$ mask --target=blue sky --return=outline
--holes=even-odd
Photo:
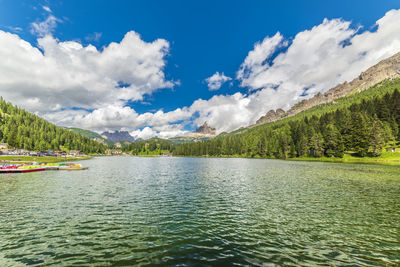
[[[163,59],[166,65],[161,68],[166,80],[174,83],[169,89],[153,88],[151,92],[144,94],[141,100],[134,99],[125,101],[121,106],[132,108],[137,114],[154,113],[161,110],[165,113],[174,111],[178,108],[190,107],[197,99],[208,100],[214,96],[231,96],[238,92],[243,95],[251,94],[252,90],[266,88],[264,84],[260,87],[237,77],[238,71],[257,42],[261,43],[267,37],[273,37],[278,31],[287,43],[276,49],[268,59],[271,65],[275,56],[286,51],[297,34],[322,24],[325,17],[329,20],[339,18],[343,21],[351,23],[350,28],[354,30],[361,26],[356,35],[376,30],[376,21],[385,16],[386,12],[400,8],[399,1],[293,1],[74,1],[30,1],[0,0],[0,30],[17,34],[21,39],[29,42],[33,46],[37,48],[39,35],[32,30],[32,23],[40,23],[50,16],[56,18],[55,25],[48,33],[60,42],[74,41],[85,46],[92,44],[100,51],[112,42],[119,43],[129,31],[135,31],[144,42],[150,43],[157,39],[162,39],[168,42],[169,48]],[[168,121],[168,125],[179,124],[182,130],[190,130],[202,122],[195,119],[200,116],[197,111],[191,111],[191,115],[175,121]],[[209,90],[205,79],[217,72],[223,73],[232,79],[222,85],[219,90]],[[153,124],[145,122],[134,127],[110,126],[104,124],[94,125],[88,124],[88,128],[97,130],[125,128],[131,131],[141,130],[146,127],[161,127],[159,123]],[[99,107],[80,105],[72,107],[59,107],[59,111],[83,109],[91,112]],[[57,119],[47,111],[37,111],[45,117],[58,123]],[[242,122],[225,129],[231,130],[241,124]],[[214,119],[216,126],[220,128],[220,120]],[[83,122],[77,126],[85,127]],[[64,120],[59,123],[71,123]],[[265,110],[258,110],[261,115]],[[28,105],[26,108],[34,112]]]

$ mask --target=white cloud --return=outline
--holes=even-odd
[[[232,80],[232,78],[225,76],[223,72],[221,74],[218,72],[215,73],[215,74],[205,80],[210,91],[213,91],[218,90],[221,88],[222,84],[230,80]]]
[[[105,130],[132,129],[148,125],[157,126],[179,120],[187,119],[190,115],[187,110],[181,109],[165,113],[161,110],[155,113],[137,114],[135,110],[126,106],[128,101],[141,101],[144,97],[164,88],[172,88],[175,82],[166,80],[163,70],[165,66],[165,58],[169,49],[169,43],[162,38],[149,43],[143,41],[137,33],[132,31],[127,33],[120,43],[111,43],[99,51],[92,45],[85,46],[75,41],[62,42],[49,35],[38,39],[38,48],[23,40],[17,35],[0,31],[0,57],[9,59],[0,61],[0,93],[6,100],[35,113],[59,125],[76,126],[101,131]]]
[[[258,42],[254,45],[254,49],[248,53],[248,55],[244,61],[241,65],[240,69],[237,74],[237,78],[242,80],[242,86],[247,86],[251,85],[246,80],[253,80],[250,78],[257,77],[261,73],[262,73],[269,68],[268,60],[278,48],[282,47],[287,45],[287,42],[283,42],[283,36],[278,32],[272,37],[266,37],[262,42]],[[251,84],[253,88],[256,84]]]
[[[352,28],[350,22],[339,19],[325,20],[319,25],[299,33],[289,42],[279,33],[271,37],[266,37],[262,42],[257,43],[241,65],[237,73],[237,77],[241,82],[241,86],[249,88],[249,95],[240,94],[215,96],[208,100],[196,100],[190,109],[194,112],[198,110],[200,117],[195,121],[199,123],[207,121],[220,132],[233,130],[253,123],[270,109],[282,108],[287,109],[300,100],[310,97],[319,92],[323,92],[345,81],[350,81],[367,68],[400,51],[400,10],[391,10],[382,18],[377,21],[377,27],[375,32],[368,31],[360,32],[358,28]]]
[[[185,135],[189,132],[187,131],[182,129],[182,125],[174,124],[170,125],[165,125],[162,127],[156,128],[158,127],[145,127],[142,129],[138,129],[131,132],[129,133],[136,139],[148,139],[154,137],[164,138],[168,138],[177,136],[181,136]]]
[[[149,127],[146,127],[141,130],[142,129],[138,129],[136,130],[131,132],[130,135],[134,137],[136,139],[148,139],[157,136],[157,132],[153,130],[153,129]]]
[[[42,6],[43,10],[48,11],[46,12],[52,13],[52,11],[49,6]]]
[[[150,112],[139,114],[133,109],[126,106],[124,107],[116,105],[110,105],[110,106],[99,108],[91,112],[79,111],[71,112],[68,120],[64,120],[66,111],[61,111],[44,117],[52,121],[57,121],[59,125],[73,125],[84,128],[92,129],[100,132],[106,130],[117,130],[121,129],[128,130],[140,128],[146,126],[154,126],[155,129],[165,130],[168,128],[162,128],[172,123],[189,119],[192,115],[187,108],[183,109],[179,108],[170,112],[164,112],[160,110],[154,113],[150,113]]]
[[[43,21],[39,22],[35,22],[31,23],[31,33],[40,37],[43,37],[47,35],[51,35],[54,31],[56,27],[58,22],[62,22],[61,20],[52,15],[50,15]]]
[[[100,38],[102,37],[102,33],[98,32],[93,32],[95,33],[90,34],[85,37],[85,40],[91,42],[89,41],[97,42],[95,43],[99,42]]]
[[[111,105],[122,106],[128,101],[142,100],[144,95],[149,94],[159,89],[173,87],[174,83],[166,80],[163,70],[165,64],[164,57],[168,52],[169,44],[166,40],[158,39],[151,43],[144,42],[136,32],[128,32],[120,43],[111,43],[100,51],[91,45],[83,46],[79,43],[74,41],[62,42],[49,35],[38,39],[38,49],[16,35],[0,31],[0,58],[9,58],[0,62],[0,94],[6,99],[31,111],[37,111],[41,113],[52,112],[56,110],[75,108],[94,109]]]
[[[166,80],[164,72],[165,58],[169,49],[169,43],[165,40],[159,39],[149,43],[143,41],[136,32],[128,32],[120,43],[112,43],[100,50],[91,45],[86,46],[74,41],[62,42],[49,35],[38,39],[38,47],[33,46],[16,35],[0,31],[0,57],[9,59],[0,61],[0,93],[3,97],[60,125],[75,126],[99,131],[108,130],[129,130],[133,136],[142,138],[155,136],[166,137],[185,134],[184,126],[191,123],[199,125],[206,121],[219,132],[230,131],[253,123],[270,109],[282,108],[287,109],[293,104],[318,92],[323,92],[343,81],[352,79],[364,70],[380,61],[400,51],[400,10],[392,10],[379,20],[375,31],[361,31],[357,28],[353,28],[349,22],[340,19],[326,20],[311,29],[300,32],[289,41],[279,33],[256,44],[240,66],[236,76],[242,86],[250,89],[247,94],[238,92],[231,95],[216,95],[207,100],[197,99],[192,105],[167,112],[160,110],[156,112],[139,114],[133,109],[126,106],[129,101],[142,101],[145,96],[164,88],[172,88],[176,82]],[[232,79],[219,72],[208,78],[212,89],[218,90],[222,83]]]
[[[1,26],[13,32],[21,32],[24,30],[20,27],[16,26]]]
[[[183,128],[188,122],[192,115],[192,114],[187,108],[181,109],[179,108],[170,112],[164,112],[160,110],[154,113],[146,112],[147,113],[138,114],[133,108],[111,105],[110,106],[99,108],[92,111],[78,110],[62,110],[44,114],[43,117],[48,120],[54,122],[58,125],[67,126],[73,126],[96,131],[100,133],[104,131],[108,131],[123,130],[132,131],[132,129],[136,129],[149,127],[154,135],[164,138],[170,137],[178,135],[182,135],[188,133]],[[138,136],[143,139],[142,135],[151,133],[148,128],[146,131],[142,133],[143,130],[136,130],[132,136]],[[184,121],[184,123],[175,124],[177,122],[181,122]]]

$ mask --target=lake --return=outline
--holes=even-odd
[[[38,265],[51,266],[74,265],[85,266],[180,265],[221,266],[232,265],[341,266],[345,265],[368,266],[383,266],[400,265],[400,167],[301,162],[255,159],[102,157],[82,162],[90,170],[73,172],[59,171],[19,174],[1,174],[0,179],[0,266]]]

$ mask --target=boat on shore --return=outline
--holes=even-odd
[[[75,171],[80,170],[87,170],[88,168],[89,167],[85,167],[80,164],[68,164],[66,165],[61,165],[59,166],[59,170]]]
[[[32,172],[50,170],[65,170],[69,171],[86,170],[89,168],[85,167],[80,164],[65,163],[57,164],[53,163],[45,164],[38,165],[37,163],[31,163],[29,164],[6,164],[0,165],[0,174],[3,173],[21,173]]]
[[[0,167],[0,173],[23,173],[32,172],[43,171],[47,169],[39,165],[8,165],[4,166],[4,165]]]
[[[26,173],[31,172],[44,171],[47,169],[43,168],[38,168],[34,169],[0,169],[0,173]]]

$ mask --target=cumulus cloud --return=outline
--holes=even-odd
[[[210,77],[206,79],[205,80],[210,91],[213,91],[218,90],[221,88],[222,84],[230,80],[232,80],[232,78],[225,76],[223,72],[221,74],[218,72],[217,72]]]
[[[158,39],[151,43],[144,42],[137,33],[132,31],[127,33],[120,43],[111,43],[100,51],[92,45],[84,46],[74,41],[61,42],[50,35],[38,39],[38,47],[33,46],[16,35],[0,31],[0,57],[9,59],[0,62],[0,92],[3,97],[31,111],[50,112],[62,109],[82,108],[87,109],[93,109],[113,105],[120,106],[129,101],[142,100],[145,95],[161,89],[174,87],[174,82],[166,80],[163,70],[165,64],[164,57],[168,52],[169,44],[166,40]]]
[[[0,31],[0,57],[9,59],[0,61],[0,93],[3,97],[60,125],[75,126],[99,131],[108,130],[129,130],[133,136],[144,139],[152,136],[167,137],[186,134],[185,124],[199,125],[206,121],[219,132],[230,131],[253,123],[270,109],[282,108],[287,109],[293,104],[318,92],[323,92],[340,83],[351,80],[367,68],[400,51],[400,10],[392,10],[376,22],[374,31],[365,31],[352,27],[350,22],[340,19],[324,20],[321,24],[299,33],[294,38],[286,38],[279,33],[257,42],[239,67],[236,76],[242,87],[249,88],[247,93],[238,92],[231,95],[216,95],[207,100],[198,99],[189,106],[166,112],[162,110],[140,114],[126,104],[131,101],[143,101],[145,96],[164,88],[172,88],[177,82],[166,80],[164,72],[165,58],[169,50],[169,43],[161,38],[150,43],[144,42],[136,32],[128,32],[120,43],[112,43],[100,50],[92,45],[85,46],[75,41],[62,42],[48,34],[38,40],[38,47],[33,46],[16,35]],[[232,79],[218,72],[206,80],[210,86],[210,90],[218,90],[224,82]]]
[[[100,131],[107,130],[132,129],[146,125],[157,126],[179,120],[186,119],[191,116],[186,109],[178,109],[166,113],[161,110],[154,113],[137,114],[135,110],[125,105],[131,101],[142,101],[145,95],[149,95],[156,91],[173,87],[176,82],[167,80],[163,70],[166,64],[165,59],[169,49],[169,42],[163,39],[158,39],[150,43],[143,41],[137,33],[132,31],[127,33],[119,43],[111,43],[100,50],[92,45],[84,46],[78,42],[73,41],[61,42],[50,34],[38,39],[38,47],[33,46],[28,42],[21,39],[18,35],[0,31],[0,57],[9,59],[0,61],[0,94],[7,100],[39,115],[59,125],[76,126]]]
[[[147,112],[145,113],[139,114],[133,109],[127,106],[124,107],[115,105],[110,105],[110,106],[99,108],[91,112],[83,112],[77,113],[72,116],[72,120],[69,124],[73,124],[80,127],[93,129],[98,131],[109,130],[115,130],[124,129],[126,130],[140,128],[146,126],[153,126],[157,129],[163,129],[161,127],[177,121],[181,121],[189,119],[192,115],[187,108],[183,109],[179,108],[170,112],[164,112],[160,110],[154,113]],[[58,117],[63,118],[63,110]]]
[[[171,125],[165,125],[161,127],[145,127],[142,129],[138,129],[131,132],[129,133],[136,139],[148,139],[154,137],[165,138],[169,138],[177,136],[181,136],[185,135],[190,131],[184,130],[182,129],[182,125],[178,124],[173,124]]]
[[[254,50],[250,51],[241,66],[237,74],[238,79],[242,80],[242,86],[248,86],[250,85],[247,80],[252,80],[256,77],[263,72],[268,69],[269,65],[266,61],[272,56],[275,51],[279,48],[287,45],[287,42],[283,42],[283,36],[278,32],[272,37],[267,37],[261,42],[257,42],[254,46]],[[255,84],[250,84],[254,89]]]
[[[400,10],[392,10],[376,22],[376,30],[361,32],[359,28],[352,28],[350,22],[339,19],[325,20],[319,25],[299,33],[290,41],[286,39],[279,33],[271,37],[266,37],[263,41],[256,43],[238,70],[236,78],[241,82],[241,86],[250,89],[248,94],[221,95],[213,97],[209,100],[196,100],[190,110],[199,112],[200,116],[196,121],[199,123],[207,121],[220,132],[233,130],[253,123],[270,109],[282,108],[287,109],[300,100],[311,97],[318,92],[324,92],[342,82],[352,80],[361,72],[383,59],[391,56],[400,50]]]

